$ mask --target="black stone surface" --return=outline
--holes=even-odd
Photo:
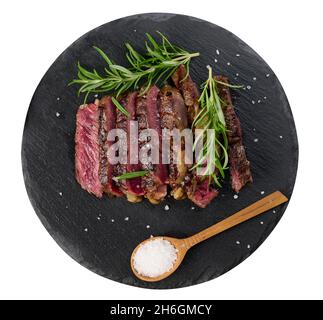
[[[148,288],[175,288],[193,285],[218,277],[244,260],[265,240],[282,216],[287,203],[254,219],[225,232],[193,248],[187,255],[182,265],[174,275],[158,283],[145,283],[134,277],[129,266],[130,255],[136,244],[152,234],[185,237],[217,222],[275,190],[280,190],[290,198],[296,176],[298,157],[298,142],[292,115],[287,99],[277,77],[260,56],[241,40],[231,33],[213,24],[189,16],[155,13],[127,17],[103,25],[82,36],[61,54],[42,79],[31,101],[25,125],[22,148],[22,163],[26,188],[34,209],[48,231],[65,252],[82,265],[107,278],[126,284]],[[225,184],[220,196],[205,209],[193,209],[189,201],[175,201],[169,198],[161,205],[155,206],[146,201],[139,204],[132,204],[123,199],[97,199],[81,189],[74,177],[74,139],[76,110],[83,100],[76,95],[76,87],[67,87],[68,82],[76,76],[76,61],[80,61],[86,66],[104,67],[104,63],[91,47],[95,45],[103,49],[118,63],[125,63],[123,42],[130,41],[139,51],[143,46],[146,31],[152,34],[157,30],[162,31],[174,43],[191,51],[200,51],[201,57],[193,60],[191,66],[191,75],[198,84],[202,83],[207,75],[206,65],[213,65],[217,73],[228,76],[231,82],[248,86],[245,90],[238,90],[233,93],[236,109],[242,124],[247,155],[252,165],[254,184],[246,186],[235,200],[228,183]],[[163,209],[166,203],[170,208],[168,212]]]

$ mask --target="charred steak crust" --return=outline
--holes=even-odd
[[[80,106],[77,112],[76,119],[75,148],[75,175],[78,182],[82,188],[98,197],[102,197],[103,189],[100,179],[99,172],[100,157],[99,134],[100,111],[98,105],[93,103],[89,104],[85,104]]]
[[[172,80],[176,87],[181,93],[184,99],[185,104],[187,107],[189,124],[191,124],[199,111],[199,105],[198,100],[200,95],[199,90],[197,86],[192,79],[187,73],[186,69],[184,65],[180,65],[177,69],[172,76]]]
[[[229,87],[218,83],[218,89],[220,98],[223,102],[223,110],[228,131],[229,149],[229,161],[231,180],[231,185],[233,190],[238,193],[243,187],[247,183],[253,181],[251,172],[250,163],[247,159],[245,149],[243,145],[242,136],[242,131],[240,122],[235,112],[230,93]],[[228,79],[223,76],[216,76],[215,79],[224,83],[228,83]]]

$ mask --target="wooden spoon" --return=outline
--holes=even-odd
[[[228,229],[250,219],[275,207],[289,200],[280,191],[276,191],[247,207],[234,214],[218,223],[211,226],[188,238],[180,239],[164,236],[152,237],[141,242],[134,250],[131,256],[131,260],[130,262],[132,271],[139,279],[150,282],[154,282],[162,280],[174,273],[183,260],[188,250],[195,245]],[[163,274],[156,277],[149,277],[139,274],[134,267],[134,257],[139,247],[148,241],[154,240],[157,239],[161,239],[168,240],[177,250],[177,258],[171,269]]]

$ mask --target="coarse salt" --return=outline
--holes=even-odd
[[[144,243],[145,244],[140,245],[133,258],[134,267],[137,272],[141,275],[148,277],[157,277],[167,272],[172,269],[175,262],[177,258],[177,249],[167,240],[160,238],[156,239],[153,239]]]

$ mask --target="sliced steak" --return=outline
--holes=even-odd
[[[181,65],[174,73],[172,76],[172,80],[181,93],[184,99],[185,104],[187,108],[188,116],[188,121],[191,126],[195,118],[198,114],[200,110],[199,104],[198,100],[200,95],[198,87],[187,73],[185,66]],[[192,170],[187,173],[185,177],[185,187],[188,198],[193,202],[200,207],[204,208],[218,195],[218,191],[211,185],[209,183],[209,176],[197,176],[196,171]]]
[[[189,124],[190,123],[191,125],[195,117],[199,111],[199,105],[198,100],[200,95],[199,90],[197,86],[192,79],[187,73],[186,69],[184,65],[180,65],[177,69],[172,75],[172,79],[176,87],[181,93],[184,99],[185,104],[187,107]]]
[[[120,144],[119,153],[127,151],[127,159],[128,161],[129,149],[128,151],[129,143],[129,136],[128,132],[129,122],[130,121],[126,115],[118,109],[117,110],[116,128],[124,131],[127,135],[127,139],[124,144]],[[131,202],[140,202],[142,199],[142,197],[134,194],[132,187],[133,186],[128,180],[130,179],[124,179],[126,180],[121,180],[116,183],[119,187],[127,197],[127,200]],[[127,163],[118,163],[115,167],[115,176],[119,176],[124,174],[128,172],[129,164]],[[131,93],[129,95],[124,97],[120,99],[120,103],[126,110],[128,103],[128,99]],[[130,185],[130,190],[127,189]]]
[[[100,111],[98,105],[93,103],[91,104],[85,104],[80,106],[77,112],[76,119],[75,150],[75,174],[78,182],[82,188],[98,197],[102,197],[103,189],[100,179],[99,173],[100,161],[99,132]]]
[[[240,122],[235,112],[230,93],[229,87],[218,83],[218,89],[219,95],[223,103],[222,105],[228,132],[229,146],[229,160],[231,180],[231,184],[232,188],[235,192],[239,192],[246,183],[253,181],[250,167],[250,163],[247,159],[245,149],[243,145],[242,138],[242,132]],[[224,83],[228,83],[228,79],[223,76],[216,76],[216,80],[220,81]]]
[[[180,92],[176,88],[169,86],[165,86],[160,93],[160,108],[161,128],[171,130],[175,129],[182,130],[188,127],[187,110]],[[175,150],[174,142],[172,137],[170,137],[170,150],[169,177],[169,183],[172,189],[171,195],[177,200],[186,198],[186,194],[184,184],[185,175],[187,174],[188,168],[185,162],[185,144],[182,140],[180,147],[180,150]],[[174,155],[180,154],[180,159],[176,162],[174,159]]]
[[[198,177],[194,176],[192,182],[187,187],[187,194],[189,199],[198,206],[202,208],[205,208],[214,198],[218,196],[219,192],[210,185],[209,181],[209,177],[207,177],[203,180]]]
[[[146,96],[144,96],[139,98],[137,104],[137,116],[139,124],[139,131],[146,129],[154,129],[158,133],[159,143],[159,164],[152,164],[149,157],[144,165],[142,164],[143,169],[150,171],[147,175],[143,177],[145,195],[150,202],[157,204],[163,200],[167,194],[168,172],[167,165],[162,163],[161,144],[161,130],[158,100],[159,89],[155,86],[154,86],[149,89]],[[141,147],[150,142],[149,140],[140,141],[140,147]]]
[[[99,174],[101,183],[103,187],[104,192],[114,196],[120,196],[124,195],[113,179],[114,175],[115,166],[108,161],[107,152],[109,148],[115,142],[107,140],[107,135],[110,130],[115,129],[116,125],[116,108],[112,101],[110,96],[104,96],[100,101],[100,132],[99,136],[100,154],[100,163]]]
[[[229,152],[230,171],[231,179],[231,185],[233,190],[238,193],[242,189],[246,183],[253,181],[250,167],[250,163],[247,159],[245,149],[241,141],[230,145]]]
[[[127,98],[127,102],[125,107],[129,114],[129,116],[127,119],[127,135],[128,151],[127,172],[141,171],[141,165],[139,162],[136,164],[132,164],[130,160],[130,146],[138,142],[137,137],[130,137],[130,121],[136,121],[136,101],[138,93],[134,92],[128,94]],[[127,192],[131,194],[136,196],[140,196],[144,194],[144,190],[142,186],[142,180],[141,176],[136,178],[126,180],[126,184]],[[136,139],[134,141],[130,139]]]
[[[158,99],[159,89],[155,86],[150,88],[147,94],[147,119],[149,128],[154,129],[158,133],[159,139],[159,163],[154,165],[154,172],[153,174],[156,180],[161,184],[166,184],[168,179],[168,171],[166,165],[162,163],[161,144],[162,141],[161,136],[160,113],[159,115],[159,103]]]

